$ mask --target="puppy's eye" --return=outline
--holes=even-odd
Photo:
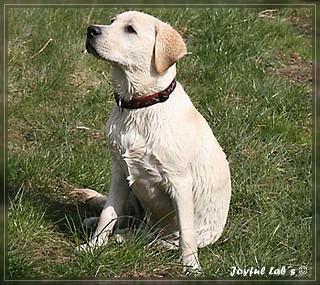
[[[133,34],[131,33],[137,34],[137,33],[134,28],[130,25],[129,25],[125,27],[125,31],[128,33],[130,33]]]

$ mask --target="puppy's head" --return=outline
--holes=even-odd
[[[145,13],[132,11],[123,13],[112,19],[110,25],[92,25],[88,27],[87,31],[86,48],[88,52],[99,58],[109,61],[122,67],[128,70],[139,70],[148,69],[150,73],[150,68],[160,74],[165,71],[179,59],[186,54],[186,46],[180,34],[169,25]]]

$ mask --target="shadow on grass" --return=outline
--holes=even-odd
[[[75,229],[82,229],[82,222],[85,218],[95,216],[99,216],[99,211],[93,209],[88,205],[78,199],[73,198],[70,194],[70,198],[67,203],[64,203],[56,199],[55,200],[56,195],[49,196],[47,193],[39,194],[42,191],[28,191],[22,190],[18,187],[8,186],[6,190],[6,205],[10,201],[18,201],[19,196],[23,195],[21,202],[23,204],[32,206],[37,209],[39,214],[43,214],[44,220],[50,224],[54,225],[58,232],[69,238],[73,238],[75,234],[70,231],[70,226],[67,221],[71,221]]]

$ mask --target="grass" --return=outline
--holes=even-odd
[[[232,266],[243,268],[279,267],[286,266],[285,278],[290,278],[289,269],[296,269],[296,277],[300,277],[298,270],[301,265],[308,267],[304,278],[312,277],[312,168],[311,164],[312,136],[312,77],[311,73],[312,51],[312,8],[280,8],[259,16],[264,9],[232,8],[189,9],[185,8],[157,9],[139,9],[150,13],[169,23],[179,30],[186,40],[190,54],[178,62],[178,78],[196,106],[209,123],[228,156],[231,168],[233,192],[229,217],[223,236],[213,245],[200,250],[199,257],[206,278],[229,278]],[[107,193],[110,179],[110,155],[105,143],[104,126],[113,104],[109,65],[83,53],[86,27],[90,23],[108,23],[109,19],[125,9],[69,8],[7,8],[8,40],[8,171],[7,184],[8,204],[7,229],[7,279],[58,278],[68,279],[114,277],[182,277],[179,252],[165,251],[154,245],[150,246],[143,237],[132,239],[119,246],[112,237],[107,246],[92,254],[74,254],[74,247],[88,238],[88,234],[81,226],[81,221],[86,217],[97,213],[69,195],[73,187],[86,187]],[[275,277],[266,273],[262,278],[269,279]]]

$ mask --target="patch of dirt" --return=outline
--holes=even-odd
[[[269,73],[278,74],[290,82],[297,83],[305,83],[312,82],[312,62],[305,59],[299,54],[297,52],[289,51],[288,53],[277,56],[276,57],[273,63],[269,62],[265,63],[262,59],[258,59],[258,64]],[[267,9],[259,12],[259,17],[269,19],[279,19],[284,22],[289,24],[293,27],[295,32],[298,37],[311,38],[313,34],[312,19],[304,15],[299,14],[298,10],[294,10],[288,16],[284,15],[283,10],[279,9]],[[277,66],[280,64],[280,67]]]
[[[277,70],[281,75],[291,82],[296,83],[303,83],[312,82],[312,62],[304,59],[299,55],[299,54],[295,53],[290,56],[291,60],[286,66],[282,67]]]
[[[257,63],[261,69],[266,70],[267,73],[279,75],[284,78],[290,82],[295,83],[305,83],[312,82],[312,62],[305,59],[297,53],[292,52],[287,55],[283,56],[277,56],[270,62],[265,62],[265,60],[261,58],[257,59]]]
[[[293,15],[286,21],[290,22],[297,34],[307,38],[312,38],[313,34],[312,22],[310,21],[306,22],[306,20],[305,18],[298,15]]]

